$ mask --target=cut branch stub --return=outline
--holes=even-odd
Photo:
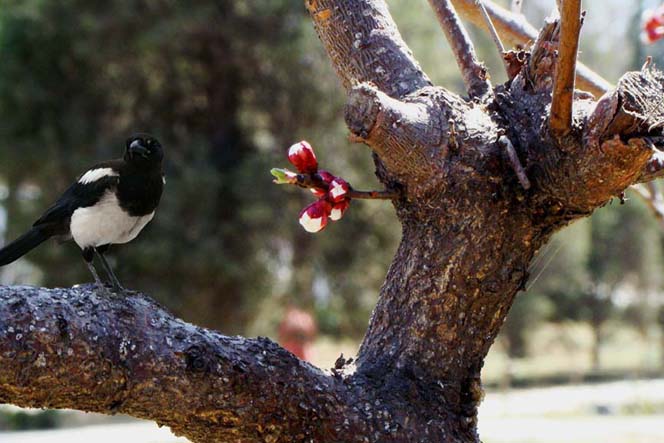
[[[547,196],[560,203],[565,212],[581,214],[590,212],[610,199],[620,195],[630,184],[655,178],[662,155],[656,146],[663,144],[661,123],[664,119],[664,112],[659,105],[664,95],[664,73],[652,70],[628,73],[619,81],[616,90],[603,96],[593,107],[587,100],[576,100],[579,115],[576,120],[578,125],[583,124],[583,129],[577,128],[554,149],[531,149],[528,153],[528,163],[532,171],[530,177],[541,192],[539,196]]]
[[[607,135],[619,134],[636,136],[648,134],[652,136],[662,135],[664,127],[664,74],[657,70],[648,68],[642,71],[626,73],[620,80],[618,86],[614,93],[617,97],[619,108],[607,128]]]
[[[407,97],[402,101],[390,97],[369,83],[355,86],[350,92],[345,110],[345,120],[356,141],[360,141],[369,145],[383,163],[391,178],[410,186],[435,181],[435,176],[446,154],[445,131],[447,127],[446,106],[440,100],[439,94],[444,94],[451,100],[462,102],[462,100],[437,88],[430,88],[420,91],[415,95]]]

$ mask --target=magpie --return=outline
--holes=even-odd
[[[165,182],[162,167],[164,152],[161,144],[153,137],[147,134],[137,134],[127,139],[125,152],[122,158],[96,164],[81,175],[43,215],[35,222],[30,230],[0,250],[0,266],[10,264],[51,237],[62,241],[73,240],[81,248],[83,258],[99,289],[105,289],[93,264],[94,255],[98,256],[114,290],[119,291],[124,290],[104,255],[112,244],[122,244],[133,240],[153,217],[160,200]]]

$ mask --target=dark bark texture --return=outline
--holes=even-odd
[[[509,84],[491,86],[475,56],[460,53],[473,48],[449,1],[432,1],[459,61],[471,98],[465,98],[430,83],[401,38],[383,0],[306,0],[305,5],[349,96],[345,117],[353,139],[367,144],[374,154],[378,176],[388,191],[398,191],[394,204],[404,235],[387,276],[356,362],[325,372],[300,361],[267,339],[228,337],[181,322],[144,296],[106,297],[87,287],[52,290],[18,287],[0,289],[0,401],[26,406],[72,408],[109,413],[120,412],[157,421],[196,442],[479,442],[476,425],[477,407],[482,397],[480,374],[485,357],[500,328],[517,292],[525,287],[531,258],[554,232],[617,197],[631,184],[653,179],[662,173],[661,157],[664,75],[651,69],[626,74],[614,90],[595,101],[590,94],[574,91],[572,119],[556,123],[555,135],[550,129],[553,84],[568,91],[574,76],[556,77],[560,27],[557,22],[547,24],[513,71]]]

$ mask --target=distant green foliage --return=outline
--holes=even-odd
[[[60,426],[61,418],[61,414],[57,411],[49,410],[32,412],[8,410],[0,410],[0,431],[17,431],[54,429]]]

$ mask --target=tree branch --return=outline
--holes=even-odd
[[[503,135],[499,138],[498,142],[505,151],[507,155],[509,163],[516,174],[518,179],[524,190],[530,189],[531,185],[529,180],[512,143],[509,138]]]
[[[409,97],[407,101],[397,100],[380,91],[370,84],[360,84],[350,91],[345,111],[345,120],[354,140],[362,142],[370,146],[383,162],[387,170],[404,184],[423,183],[435,184],[433,178],[441,168],[447,153],[446,139],[449,135],[448,119],[445,117],[453,106],[468,106],[461,98],[441,88],[426,88],[414,97]],[[432,120],[437,123],[431,125]]]
[[[277,441],[279,435],[307,435],[315,441],[341,441],[332,424],[346,412],[341,389],[336,379],[301,361],[269,340],[229,337],[182,322],[142,295],[110,298],[96,294],[93,285],[70,289],[43,289],[27,287],[0,287],[0,401],[26,407],[72,408],[109,414],[121,413],[152,420],[195,442],[228,441]],[[310,420],[314,414],[329,416],[327,421]],[[306,409],[312,414],[294,413]]]
[[[538,32],[522,15],[512,13],[490,1],[484,0],[485,6],[499,34],[503,40],[513,45],[525,45],[529,42],[533,42],[537,38]],[[579,88],[590,92],[598,97],[610,90],[612,85],[583,64],[577,63],[577,82]],[[451,0],[460,15],[472,23],[488,32],[486,24],[479,9],[474,0]]]
[[[487,77],[487,71],[485,66],[478,61],[473,44],[468,34],[462,24],[459,20],[453,6],[449,0],[429,0],[430,5],[435,11],[438,19],[454,54],[462,74],[466,89],[471,97],[481,97],[488,93],[491,89],[491,85]]]
[[[392,443],[420,440],[425,435],[437,441],[456,443],[472,441],[476,431],[452,412],[460,407],[459,385],[444,386],[435,380],[405,380],[393,383],[354,375],[354,367],[338,367],[331,373],[326,373],[304,362],[266,338],[250,339],[224,336],[216,332],[194,326],[174,317],[146,296],[135,293],[118,296],[97,295],[93,284],[65,289],[51,289],[28,287],[0,287],[0,402],[26,407],[67,408],[109,414],[121,413],[155,421],[195,443],[226,442],[324,442],[361,441]],[[449,439],[447,432],[454,432],[455,438]]]
[[[564,0],[561,13],[561,26],[559,46],[559,53],[556,68],[549,125],[552,132],[559,137],[568,134],[572,128],[572,119],[575,77],[580,32],[582,23],[581,10],[581,0]]]
[[[664,120],[664,110],[661,105],[664,92],[664,74],[654,70],[645,71],[627,73],[619,82],[616,90],[603,96],[598,102],[578,101],[578,111],[588,115],[583,131],[583,139],[578,142],[565,142],[556,149],[533,149],[528,152],[528,164],[533,166],[528,178],[539,187],[542,196],[548,196],[561,203],[565,210],[571,213],[588,213],[611,198],[619,195],[630,185],[658,177],[662,155],[657,146],[660,142],[662,131],[661,124]],[[526,129],[515,128],[516,132]]]
[[[340,1],[336,0],[305,0],[305,4],[313,20],[315,28],[327,51],[340,79],[347,90],[358,83],[371,82],[388,95],[398,98],[424,87],[432,84],[413,57],[412,53],[403,40],[383,0]]]

